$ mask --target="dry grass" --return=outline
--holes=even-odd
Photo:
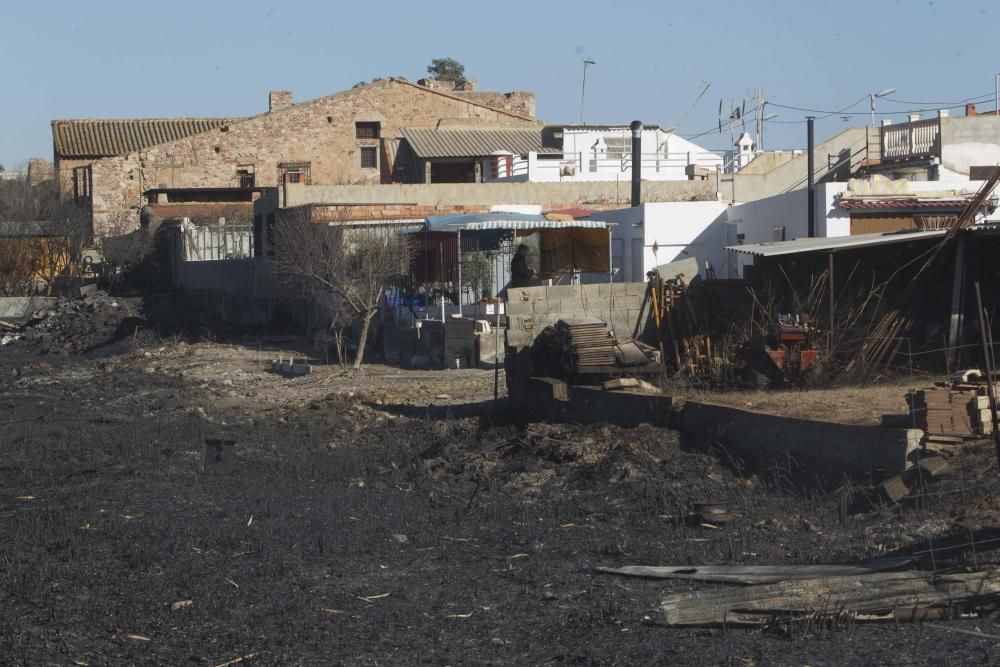
[[[676,405],[688,400],[704,401],[778,415],[800,418],[849,424],[880,424],[882,414],[903,414],[907,412],[905,396],[909,390],[926,386],[929,382],[918,377],[862,387],[850,387],[814,389],[760,390],[727,391],[677,390],[671,392]]]

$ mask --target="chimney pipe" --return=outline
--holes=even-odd
[[[643,123],[638,120],[634,120],[630,126],[632,134],[631,147],[631,164],[632,172],[631,207],[638,207],[641,202],[641,136],[643,128]]]
[[[977,113],[976,104],[971,102],[965,104],[965,116],[975,116]]]
[[[815,225],[815,194],[814,171],[814,157],[815,153],[814,136],[814,125],[815,117],[811,116],[807,116],[807,142],[808,146],[807,165],[807,199],[808,213],[807,217],[808,225],[808,237],[814,237],[816,232]]]

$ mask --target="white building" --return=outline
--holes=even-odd
[[[483,180],[487,182],[518,181],[547,182],[580,181],[631,181],[633,163],[630,126],[584,125],[547,128],[551,152],[531,152],[519,155],[508,151],[495,151],[490,158],[484,159],[482,167]],[[702,179],[727,168],[729,155],[723,152],[710,151],[670,131],[665,131],[656,126],[648,126],[642,130],[641,178],[648,181]]]

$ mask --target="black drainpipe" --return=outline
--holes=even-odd
[[[815,206],[814,160],[815,149],[814,142],[814,123],[815,117],[811,116],[807,116],[807,140],[808,146],[807,173],[808,237],[815,237],[816,233]]]
[[[637,207],[640,205],[641,195],[641,135],[643,127],[643,122],[636,120],[631,123],[630,127],[632,132],[631,151],[632,180],[631,195],[631,207]]]

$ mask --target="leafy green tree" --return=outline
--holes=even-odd
[[[434,78],[441,81],[448,81],[457,86],[464,84],[467,80],[465,76],[464,66],[456,60],[452,58],[435,58],[427,68],[427,72]]]

